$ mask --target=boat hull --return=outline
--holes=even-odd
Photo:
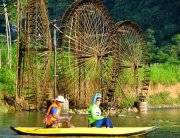
[[[105,128],[94,128],[96,127],[90,128],[83,127],[69,128],[52,128],[34,127],[11,127],[11,129],[19,134],[26,135],[39,135],[50,136],[48,135],[55,136],[126,136],[141,135],[145,135],[155,130],[158,127],[123,127]]]

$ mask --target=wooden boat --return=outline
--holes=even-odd
[[[42,135],[49,136],[47,135],[60,136],[128,136],[141,135],[145,135],[155,130],[158,127],[152,126],[154,127],[123,127],[105,128],[97,128],[93,127],[91,128],[85,127],[67,128],[52,128],[34,127],[12,127],[10,128],[19,134],[28,135]]]

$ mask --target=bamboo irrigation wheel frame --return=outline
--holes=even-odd
[[[19,45],[18,60],[17,89],[17,93],[16,95],[17,101],[24,101],[24,106],[21,108],[28,109],[34,109],[39,110],[43,104],[42,104],[49,95],[50,97],[50,82],[49,78],[50,74],[51,55],[52,47],[50,31],[49,24],[49,20],[47,14],[46,4],[45,4],[44,0],[28,0],[25,5],[24,1],[21,1],[18,6],[19,6],[19,21],[21,21],[19,24],[20,29],[19,36]],[[24,11],[21,11],[22,5],[23,3]],[[22,17],[26,17],[23,21]],[[23,105],[22,103],[19,104]]]
[[[149,83],[149,79],[148,58],[149,60],[148,53],[148,49],[144,39],[142,31],[139,26],[135,23],[131,21],[127,20],[116,23],[116,50],[116,54],[118,62],[120,66],[119,71],[119,75],[117,78],[117,83],[119,86],[119,91],[126,95],[130,92],[134,92],[134,94],[138,101],[144,101],[146,97],[148,89]],[[129,87],[126,86],[131,86]]]
[[[102,99],[113,103],[122,104],[118,102],[119,96],[125,97],[127,101],[129,92],[135,93],[133,96],[138,98],[139,101],[144,101],[147,94],[149,83],[148,56],[147,49],[142,32],[138,25],[130,21],[122,21],[115,24],[112,21],[104,5],[98,0],[77,0],[67,9],[59,23],[59,31],[57,47],[61,51],[54,51],[57,55],[57,61],[53,63],[51,63],[52,53],[52,46],[50,30],[46,4],[43,0],[18,0],[19,14],[18,49],[17,84],[16,91],[16,101],[25,101],[20,103],[24,109],[31,108],[38,110],[42,107],[43,103],[47,98],[52,99],[53,89],[51,86],[50,73],[51,64],[56,68],[55,63],[57,62],[57,75],[56,74],[56,70],[54,77],[57,78],[57,94],[63,95],[69,99],[70,103],[73,107],[86,108],[90,104],[93,94],[97,92],[101,93],[103,97]],[[26,100],[28,102],[28,108]]]
[[[110,33],[111,29],[111,20],[107,13],[107,11],[103,5],[97,0],[78,0],[69,7],[65,13],[62,19],[61,24],[64,26],[62,35],[62,46],[61,44],[62,52],[57,56],[59,57],[58,61],[61,80],[60,78],[58,83],[60,92],[64,91],[64,95],[69,95],[70,101],[74,101],[73,105],[80,107],[87,107],[91,100],[92,96],[94,92],[99,92],[105,97],[108,85],[107,83],[110,81],[112,73],[112,68],[111,70],[113,59],[112,46],[110,41],[111,37]],[[63,82],[67,86],[62,86]],[[64,88],[64,90],[61,89]]]

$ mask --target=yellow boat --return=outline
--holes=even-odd
[[[47,135],[58,136],[126,136],[141,135],[145,135],[155,130],[158,127],[152,126],[154,127],[123,127],[105,128],[97,128],[93,127],[91,128],[85,127],[67,128],[52,128],[34,127],[12,127],[10,128],[19,134],[28,135],[42,135],[49,136]]]

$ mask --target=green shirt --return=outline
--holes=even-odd
[[[89,109],[89,123],[91,124],[98,120],[100,120],[104,118],[101,114],[101,109],[100,111],[99,105],[98,107],[95,103],[94,105],[91,105]]]

